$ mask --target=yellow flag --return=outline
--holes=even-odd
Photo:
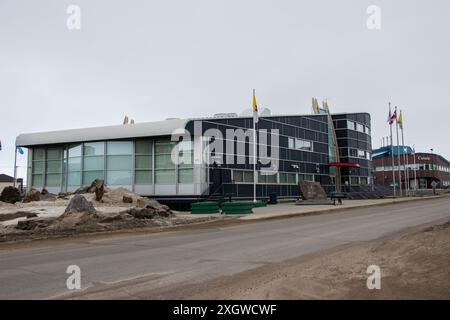
[[[253,107],[253,111],[256,112],[258,111],[257,106],[256,98],[255,93],[255,89],[253,89],[253,101],[252,105]]]
[[[402,128],[403,122],[402,115],[402,111],[400,111],[400,113],[398,117],[397,118],[397,123],[399,124],[400,128]]]

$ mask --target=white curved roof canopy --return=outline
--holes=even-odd
[[[130,124],[98,127],[65,130],[46,132],[20,134],[16,139],[16,146],[20,146],[24,147],[36,145],[50,144],[69,143],[88,141],[110,140],[143,137],[171,135],[185,129],[186,124],[190,120],[184,119],[171,119],[162,121]]]

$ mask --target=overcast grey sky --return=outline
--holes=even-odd
[[[450,159],[448,91],[450,87],[450,0],[425,1],[377,0],[306,1],[294,0],[129,0],[125,1],[75,0],[0,0],[0,95],[1,129],[0,173],[13,174],[14,146],[15,137],[20,133],[115,124],[120,124],[125,114],[139,122],[159,120],[169,117],[186,117],[205,116],[220,112],[238,112],[251,107],[251,90],[256,87],[259,106],[271,108],[273,114],[311,113],[311,97],[327,98],[333,112],[369,112],[372,116],[373,146],[379,146],[381,138],[389,133],[386,121],[389,101],[404,110],[406,143],[416,145],[418,152],[432,149]],[[81,30],[68,30],[66,8],[73,3],[81,8]],[[366,25],[368,5],[378,5],[381,10],[381,30],[369,30]],[[25,167],[26,159],[22,155],[17,163]],[[26,173],[22,167],[19,176]]]

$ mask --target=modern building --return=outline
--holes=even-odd
[[[169,119],[164,121],[37,133],[21,134],[16,138],[16,145],[28,148],[28,187],[44,188],[53,193],[73,191],[81,186],[88,185],[96,178],[103,179],[109,187],[124,187],[144,196],[152,196],[165,201],[192,201],[219,193],[241,199],[253,197],[253,118],[232,114],[222,114],[210,118],[188,119]],[[265,198],[274,192],[281,198],[299,197],[298,183],[304,180],[318,181],[328,192],[335,190],[335,169],[330,162],[330,129],[327,114],[308,115],[276,115],[260,116],[257,129],[258,142],[257,147],[258,160],[256,166],[258,170],[256,192],[257,198]],[[342,185],[368,185],[372,183],[370,115],[366,113],[332,114],[332,122],[335,127],[342,162],[351,163],[353,168],[342,168]]]
[[[377,185],[381,185],[387,187],[393,187],[393,175],[392,170],[394,167],[395,178],[395,185],[399,186],[399,176],[398,171],[400,162],[401,174],[401,185],[404,190],[408,184],[411,190],[415,189],[416,184],[418,189],[431,189],[433,180],[438,183],[438,188],[446,188],[450,186],[450,162],[440,155],[432,153],[413,153],[412,148],[408,146],[404,146],[396,147],[388,146],[373,150],[374,182]],[[394,155],[394,166],[392,164],[392,150]],[[407,175],[404,171],[406,165],[407,169]],[[404,152],[405,158],[403,156]]]

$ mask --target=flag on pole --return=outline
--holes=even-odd
[[[255,91],[255,89],[253,89],[253,98],[252,105],[254,121],[256,124],[258,121],[258,110],[256,98]]]
[[[403,130],[403,123],[402,110],[400,110],[400,113],[397,119],[397,122],[401,130],[402,128]]]
[[[391,113],[391,109],[389,109],[389,116],[388,121],[389,125],[392,125],[397,118],[397,111],[395,108],[394,113]]]
[[[256,131],[258,119],[258,111],[255,92],[255,89],[253,89],[253,98],[252,102],[253,116],[253,194],[253,202],[256,202],[256,193],[257,173],[256,163],[257,159],[257,148],[256,146],[257,142],[257,138]]]

